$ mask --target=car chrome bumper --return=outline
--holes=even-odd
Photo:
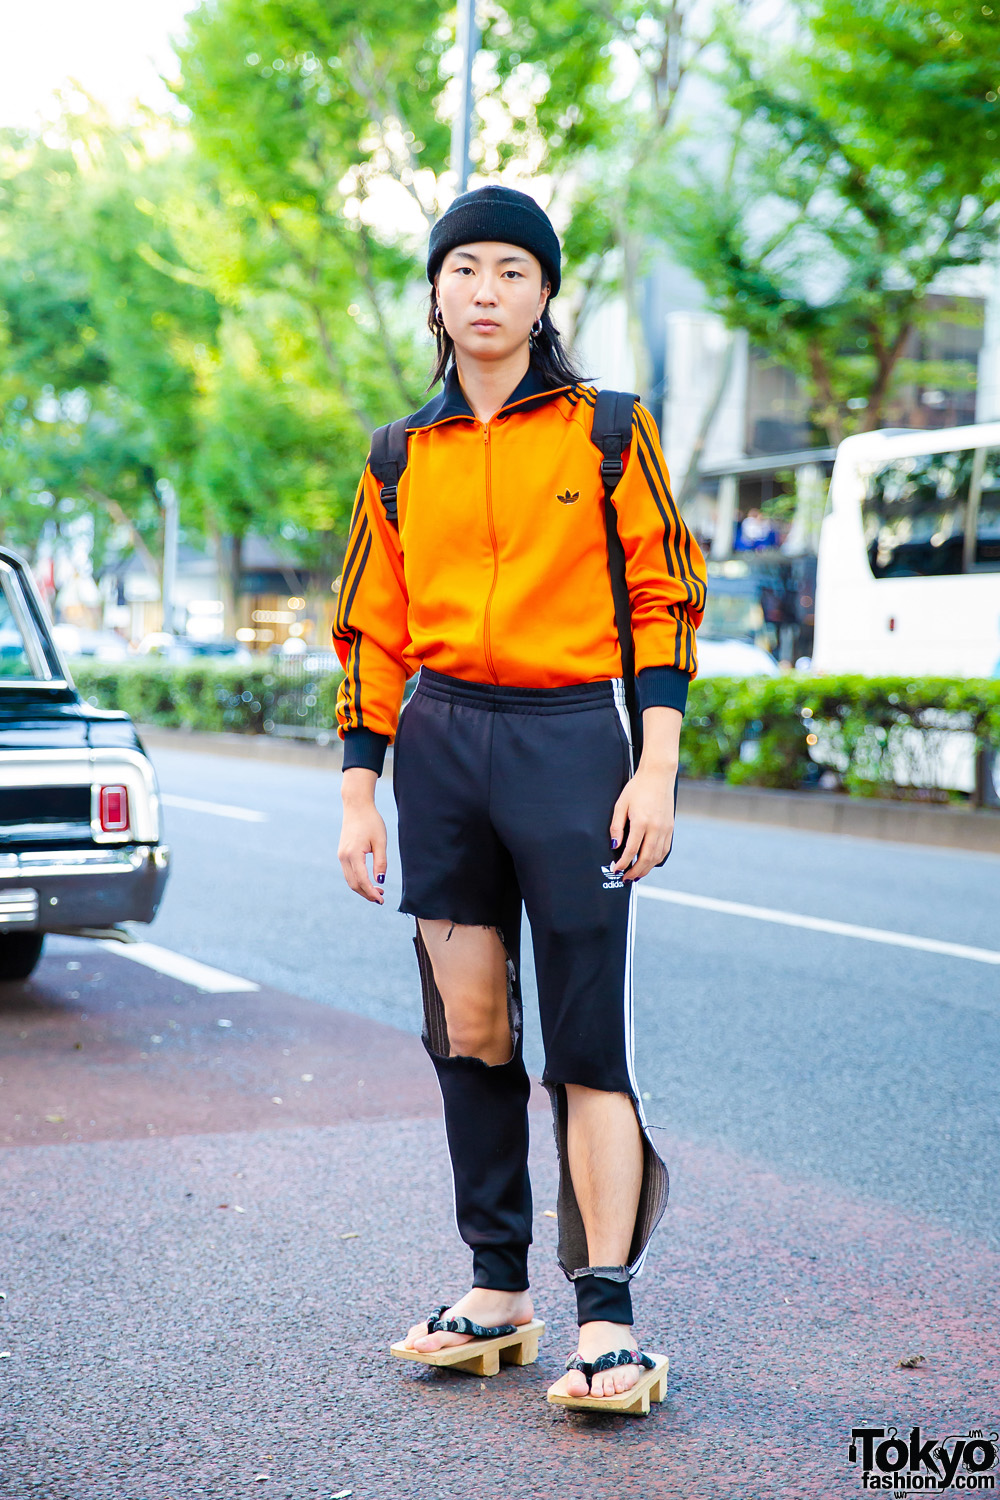
[[[87,927],[106,927],[122,921],[150,922],[155,916],[168,875],[170,852],[166,846],[135,845],[116,848],[0,853],[0,932],[17,930],[64,931]]]

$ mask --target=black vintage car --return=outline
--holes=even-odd
[[[124,712],[98,710],[81,699],[53,641],[46,614],[27,565],[15,554],[0,547],[0,981],[27,978],[38,961],[46,933],[130,938],[123,921],[150,922],[156,913],[168,875],[169,851],[160,841],[160,813],[156,775],[130,719]]]

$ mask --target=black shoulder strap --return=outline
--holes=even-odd
[[[602,453],[601,472],[605,494],[605,516],[610,577],[622,659],[625,699],[630,721],[634,764],[638,763],[642,745],[642,723],[637,700],[630,604],[626,578],[624,549],[617,528],[617,516],[611,497],[624,471],[623,452],[631,443],[634,405],[639,398],[634,394],[602,390],[597,395],[592,425],[592,440]],[[370,470],[381,486],[381,499],[389,523],[398,525],[397,502],[398,484],[406,467],[408,456],[407,427],[410,418],[401,418],[374,431],[371,445]]]
[[[381,486],[381,499],[387,518],[391,524],[398,525],[397,504],[398,484],[406,467],[408,456],[407,429],[408,416],[374,430],[372,438],[369,466],[372,474]]]
[[[597,395],[592,426],[592,440],[603,454],[600,468],[603,481],[609,567],[616,622],[621,652],[625,700],[630,722],[634,765],[638,764],[642,746],[642,724],[636,691],[634,646],[631,623],[631,610],[626,578],[625,555],[617,526],[617,514],[611,497],[624,471],[623,451],[632,441],[633,412],[638,395],[601,389]]]

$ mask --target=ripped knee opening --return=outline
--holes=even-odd
[[[414,940],[421,981],[423,1008],[422,1039],[426,1048],[442,1059],[479,1062],[483,1066],[505,1066],[514,1060],[517,1055],[522,1029],[522,1015],[517,988],[516,966],[509,953],[502,929],[494,924],[462,924],[452,920],[444,941],[449,940],[457,926],[469,926],[481,930],[496,932],[504,952],[506,968],[506,1001],[508,1028],[511,1046],[510,1056],[499,1064],[490,1064],[478,1057],[452,1053],[444,1002],[437,984],[430,954],[422,935],[418,920]]]
[[[587,1237],[569,1166],[568,1139],[568,1088],[565,1081],[546,1080],[543,1075],[543,1084],[549,1094],[553,1115],[553,1125],[559,1168],[559,1186],[557,1198],[558,1237],[557,1260],[567,1279],[574,1280],[574,1274],[590,1270]],[[630,1279],[641,1271],[652,1236],[664,1213],[669,1193],[669,1172],[656,1147],[643,1111],[640,1097],[632,1087],[605,1091],[621,1093],[631,1101],[639,1129],[643,1155],[642,1177],[632,1236],[624,1268]]]

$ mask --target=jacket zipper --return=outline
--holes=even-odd
[[[488,525],[494,560],[493,578],[485,606],[483,634],[484,654],[488,670],[494,683],[499,683],[492,656],[490,641],[490,616],[493,597],[497,586],[499,561],[493,511],[490,448],[490,430],[488,422],[484,427],[484,449],[486,484],[486,500]]]

